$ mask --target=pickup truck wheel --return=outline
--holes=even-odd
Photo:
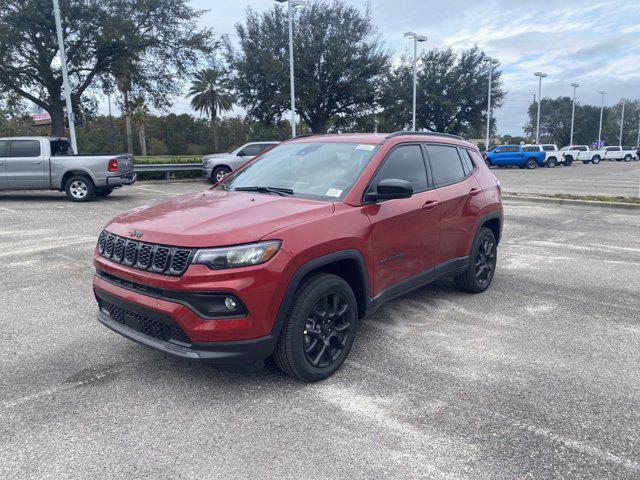
[[[630,162],[632,158],[631,155],[627,155],[624,157],[624,161],[626,162]]]
[[[228,167],[222,166],[218,166],[220,167],[217,167],[213,170],[211,179],[215,182],[219,182],[225,178],[231,171]]]
[[[534,169],[538,167],[537,162],[535,158],[529,158],[526,162],[525,166],[526,166],[527,169]]]
[[[567,167],[572,165],[573,160],[570,156],[569,158],[565,158],[564,163],[563,161],[564,166],[568,166]]]
[[[349,284],[341,278],[332,274],[319,273],[312,276],[305,281],[296,294],[292,307],[283,327],[274,355],[275,362],[284,372],[303,382],[314,382],[326,378],[338,370],[348,355],[354,341],[358,316],[356,298]]]
[[[96,193],[96,197],[105,197],[109,195],[113,192],[113,189],[98,189],[100,190],[96,190],[95,195]]]
[[[71,201],[78,202],[85,202],[92,201],[95,197],[96,194],[94,185],[91,179],[86,176],[73,176],[68,179],[65,186],[65,191],[67,196]]]
[[[495,272],[497,261],[497,243],[493,233],[489,228],[483,227],[474,245],[473,250],[470,256],[470,263],[466,272],[456,277],[455,281],[459,289],[465,292],[472,293],[480,293],[486,290],[490,286]]]
[[[593,165],[600,163],[601,159],[600,157],[596,155],[592,158],[591,163],[595,164]]]
[[[549,168],[553,168],[557,166],[557,160],[555,157],[551,157],[547,160],[546,165]]]

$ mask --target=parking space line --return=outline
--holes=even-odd
[[[0,210],[2,210],[13,213],[17,213],[16,211],[9,209],[5,207],[0,207]]]

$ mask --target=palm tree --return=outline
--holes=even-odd
[[[195,74],[189,93],[192,97],[190,102],[193,109],[207,115],[211,122],[214,139],[214,146],[217,153],[218,150],[218,132],[216,123],[218,114],[227,111],[231,110],[233,103],[233,98],[227,87],[227,82],[221,69],[214,67],[201,70]]]

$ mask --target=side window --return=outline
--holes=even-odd
[[[474,164],[474,169],[476,165],[481,165],[485,163],[485,161],[477,152],[473,151],[468,151],[468,152],[472,159]]]
[[[274,145],[272,144],[260,144],[259,147],[260,147],[259,150],[258,154],[259,154],[272,147]]]
[[[11,140],[10,155],[8,156],[15,157],[36,157],[40,156],[40,145],[39,141],[29,140]]]
[[[385,179],[400,179],[408,181],[412,184],[414,191],[418,191],[425,190],[428,185],[425,166],[421,149],[419,145],[408,145],[395,148],[386,158],[373,180],[371,188],[375,189],[375,186],[381,181]]]
[[[469,175],[474,169],[475,167],[473,161],[471,157],[471,152],[465,149],[464,148],[461,152],[463,167],[465,175]]]
[[[0,141],[0,157],[6,157],[8,156],[8,152],[9,142],[7,141]]]
[[[457,182],[461,180],[466,176],[462,164],[457,148],[449,146],[433,145],[427,145],[427,150],[434,181],[436,187]]]
[[[254,145],[249,145],[242,150],[239,154],[239,156],[255,156],[262,152],[265,149],[259,144],[252,144]]]
[[[577,150],[582,151],[587,151],[587,147],[586,147],[582,146],[584,147],[579,147],[579,149]]]

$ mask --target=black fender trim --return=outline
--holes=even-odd
[[[361,318],[366,315],[371,306],[370,290],[366,266],[363,256],[360,251],[353,249],[334,252],[314,259],[302,265],[293,275],[289,283],[282,300],[272,329],[271,336],[278,338],[294,299],[296,293],[304,277],[308,274],[322,267],[337,261],[346,260],[352,260],[356,262],[358,266],[358,271],[363,287],[364,292],[355,292],[357,299],[359,294],[362,296],[363,301],[357,303],[362,304],[363,310],[357,314]]]

